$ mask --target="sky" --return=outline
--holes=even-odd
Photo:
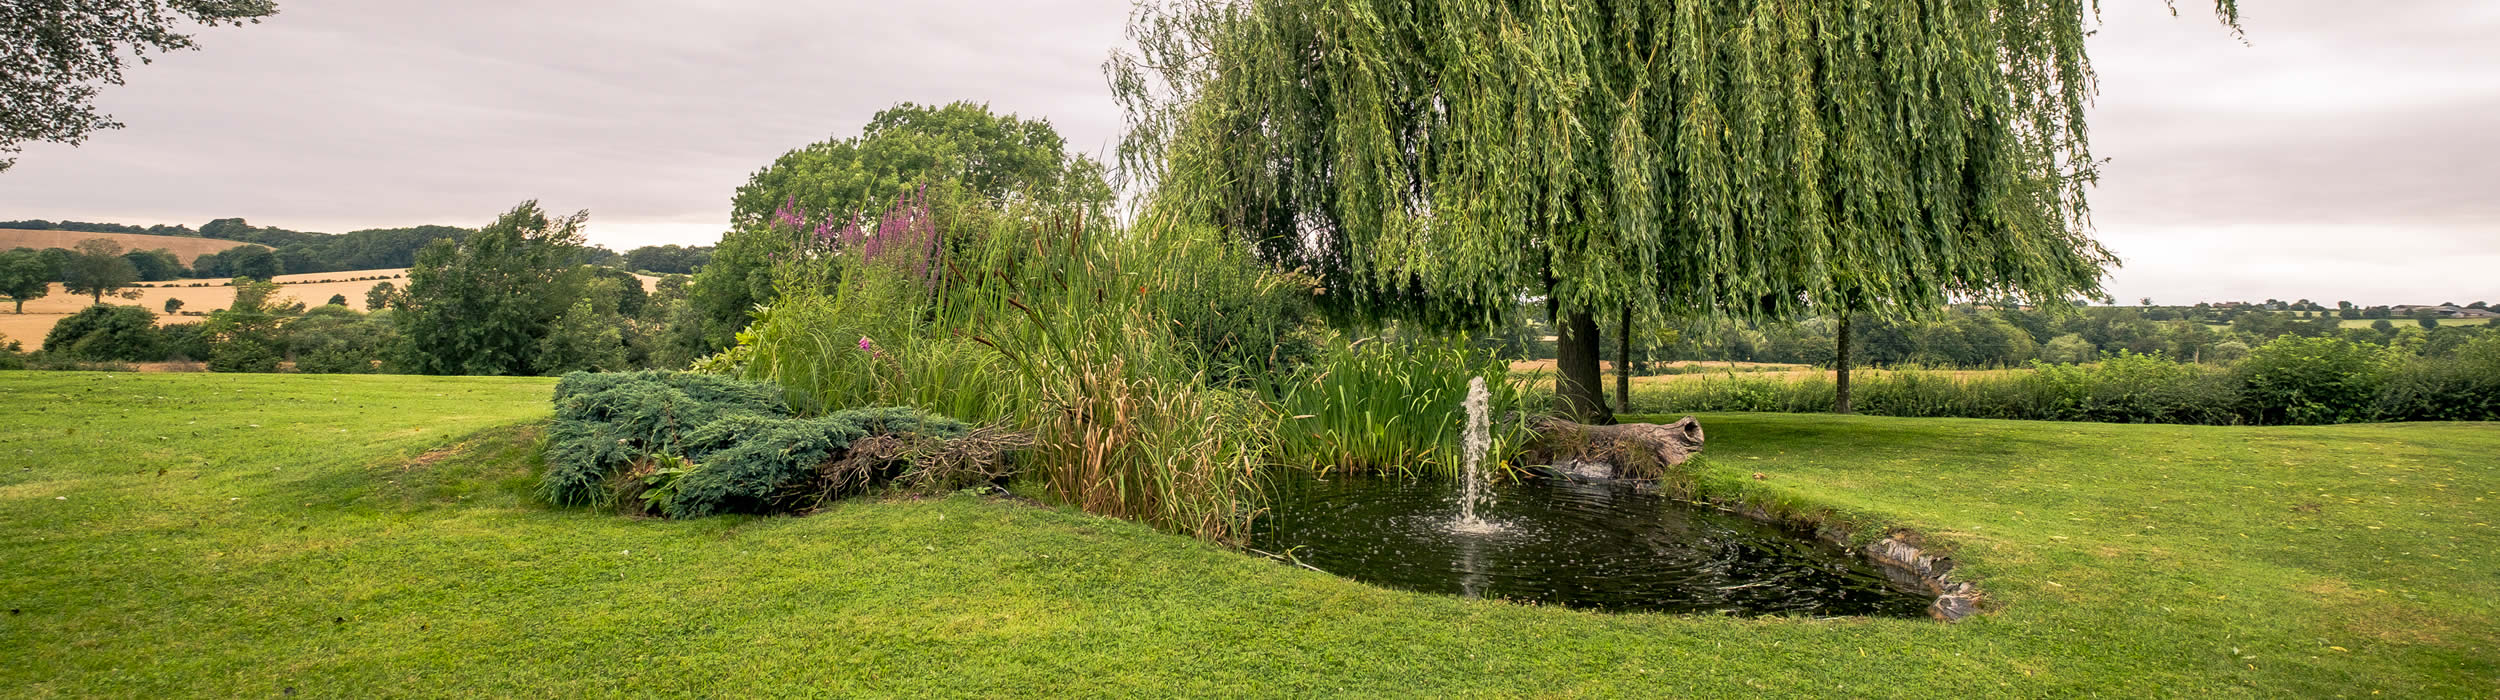
[[[716,1],[693,13],[677,2],[622,0],[594,5],[546,0],[440,0],[424,3],[280,0],[281,13],[259,25],[201,32],[201,50],[161,56],[97,100],[129,128],[99,133],[79,148],[33,143],[0,181],[0,218],[194,225],[236,215],[262,226],[321,231],[433,224],[479,226],[524,199],[557,211],[590,210],[590,239],[613,248],[717,241],[734,188],[787,149],[853,134],[876,112],[897,102],[983,101],[999,112],[1050,119],[1076,151],[1108,158],[1122,125],[1099,66],[1124,40],[1129,0],[849,2]],[[2243,42],[2211,18],[2201,0],[2180,0],[2175,18],[2162,0],[2106,0],[2091,48],[2102,90],[2090,119],[2096,152],[2108,161],[2092,198],[2094,234],[2122,259],[2107,288],[2125,303],[2283,299],[2374,304],[2500,301],[2500,45],[2500,1],[2245,0]]]

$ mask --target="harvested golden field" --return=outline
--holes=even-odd
[[[81,241],[100,238],[114,241],[129,250],[145,250],[166,249],[175,254],[186,266],[192,264],[201,255],[252,244],[235,241],[182,236],[163,236],[139,234],[101,233],[68,231],[0,229],[0,250],[22,247],[38,249],[51,248],[72,248]]]
[[[139,306],[159,315],[159,324],[201,321],[208,312],[224,308],[233,299],[234,290],[222,279],[188,279],[139,283],[146,286],[132,289],[141,295],[136,299],[105,298],[106,303]],[[407,283],[405,268],[280,275],[274,279],[282,285],[281,297],[299,300],[310,306],[325,304],[332,295],[346,295],[349,307],[363,311],[366,291],[385,280],[403,288]],[[51,295],[25,303],[25,314],[6,313],[12,306],[0,305],[0,336],[23,342],[26,351],[38,350],[44,336],[61,319],[93,304],[89,296],[68,294],[61,284],[53,283]],[[165,300],[178,298],[184,302],[180,314],[163,314]],[[647,291],[657,283],[659,277],[639,275]]]

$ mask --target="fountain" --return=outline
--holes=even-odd
[[[1481,376],[1471,379],[1464,404],[1466,419],[1463,441],[1464,479],[1459,518],[1451,525],[1454,531],[1467,534],[1493,534],[1501,531],[1500,525],[1483,519],[1478,515],[1479,506],[1486,503],[1488,496],[1482,471],[1482,461],[1490,447],[1488,406],[1489,398],[1486,382]]]
[[[1534,478],[1506,485],[1501,499],[1493,499],[1485,472],[1491,447],[1486,384],[1480,377],[1469,384],[1462,449],[1464,481],[1355,475],[1305,475],[1280,481],[1271,512],[1254,523],[1250,537],[1257,548],[1295,552],[1298,560],[1336,575],[1395,588],[1479,598],[1500,598],[1603,610],[1751,614],[1922,616],[1935,596],[1901,587],[1854,554],[1838,546],[1716,510],[1676,501],[1634,481]]]

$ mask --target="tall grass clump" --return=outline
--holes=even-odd
[[[790,404],[809,415],[857,406],[900,405],[1028,434],[1033,444],[1021,454],[1021,471],[1053,497],[1086,510],[1217,540],[1232,540],[1256,507],[1256,475],[1270,441],[1267,408],[1247,391],[1223,388],[1219,375],[1252,376],[1270,369],[1246,348],[1275,348],[1291,323],[1243,323],[1212,330],[1204,319],[1225,318],[1226,309],[1276,309],[1285,295],[1310,293],[1289,280],[1267,278],[1252,262],[1207,231],[1164,226],[1127,231],[1102,226],[1076,211],[1036,203],[986,204],[942,189],[907,198],[866,232],[856,224],[803,237],[805,245],[775,268],[781,299],[760,312],[737,346],[711,365],[784,386]],[[875,244],[891,235],[904,243]]]
[[[1461,440],[1464,426],[1458,416],[1472,378],[1485,378],[1489,387],[1492,448],[1486,453],[1496,459],[1514,453],[1528,437],[1521,384],[1508,379],[1508,364],[1489,353],[1470,350],[1465,342],[1366,340],[1327,346],[1311,364],[1270,391],[1282,414],[1276,429],[1278,459],[1288,465],[1325,472],[1398,472],[1455,476],[1462,467]]]

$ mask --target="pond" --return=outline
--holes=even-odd
[[[1459,514],[1464,495],[1455,478],[1291,477],[1277,482],[1270,509],[1251,529],[1251,547],[1284,554],[1327,573],[1397,589],[1480,598],[1496,598],[1608,611],[1923,617],[1934,595],[1904,588],[1846,549],[1736,515],[1663,497],[1633,482],[1580,482],[1546,478],[1491,487],[1492,500],[1478,507],[1480,523],[1462,524]]]

